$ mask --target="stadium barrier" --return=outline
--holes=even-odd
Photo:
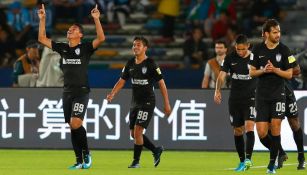
[[[213,101],[214,90],[179,90],[169,89],[170,102],[173,110],[171,115],[167,118],[163,113],[163,101],[159,91],[160,90],[156,90],[156,106],[153,117],[146,133],[150,139],[154,140],[157,145],[164,145],[165,149],[178,150],[234,150],[233,132],[229,122],[228,107],[228,102],[229,90],[222,91],[223,101],[221,105],[216,105]],[[61,98],[62,92],[62,88],[0,88],[0,148],[54,149],[62,149],[71,148],[70,135],[70,131],[68,125],[64,123]],[[111,89],[92,89],[88,105],[88,109],[84,123],[88,132],[89,144],[91,148],[98,149],[132,149],[133,142],[129,135],[128,118],[131,96],[131,90],[127,89],[123,89],[110,104],[103,100]],[[307,149],[307,91],[295,91],[296,95],[300,118],[303,130],[305,150]],[[296,150],[291,130],[287,122],[283,120],[282,133],[282,144],[286,150]],[[265,150],[256,135],[255,150]]]

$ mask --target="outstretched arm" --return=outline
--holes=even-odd
[[[222,71],[220,71],[220,72],[217,79],[216,84],[215,92],[214,96],[214,100],[216,104],[220,104],[222,99],[221,93],[220,90],[222,86],[224,83],[225,78],[226,76],[226,72]]]
[[[116,94],[124,87],[126,81],[123,79],[121,77],[115,85],[111,92],[108,94],[106,100],[107,98],[108,102],[111,102]]]
[[[38,37],[38,41],[44,45],[49,48],[52,48],[51,41],[51,39],[47,38],[46,33],[46,14],[44,4],[42,4],[42,8],[38,10],[39,24],[39,30]]]
[[[96,33],[97,35],[95,39],[93,40],[92,44],[94,49],[95,49],[105,40],[105,36],[101,25],[99,17],[100,17],[100,13],[97,7],[97,3],[94,9],[92,9],[91,14],[94,20],[95,25],[96,29]]]
[[[162,79],[158,82],[160,90],[164,100],[164,112],[166,116],[169,116],[171,113],[171,109],[170,105],[169,100],[167,89],[165,83],[163,79]]]

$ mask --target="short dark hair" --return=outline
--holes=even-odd
[[[79,23],[74,23],[73,26],[77,26],[79,29],[80,33],[84,34],[84,30],[83,26]]]
[[[133,41],[140,40],[143,44],[144,46],[149,47],[149,41],[143,36],[135,36],[133,40]]]
[[[269,19],[263,24],[262,31],[263,33],[267,32],[271,32],[271,28],[274,27],[279,26],[280,25],[278,21],[274,19]]]
[[[217,40],[216,42],[215,40],[215,44],[223,44],[226,49],[227,47],[227,45],[225,41],[221,40]]]
[[[29,40],[28,42],[27,40],[26,47],[27,48],[39,48],[39,43],[35,40]]]
[[[248,44],[248,40],[247,36],[243,34],[239,34],[236,38],[236,42],[235,40],[236,44]]]

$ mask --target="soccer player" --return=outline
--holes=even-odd
[[[255,104],[257,113],[256,124],[257,131],[261,142],[266,146],[270,141],[270,161],[269,161],[267,173],[272,174],[276,173],[274,164],[277,156],[280,143],[280,136],[281,122],[285,114],[285,104],[286,100],[285,91],[285,79],[291,79],[292,77],[291,58],[292,56],[288,47],[279,42],[281,36],[279,23],[274,19],[268,19],[263,26],[263,30],[266,41],[254,46],[253,51],[254,57],[250,57],[250,75],[254,77],[259,77],[256,89],[256,102]],[[269,127],[272,135],[271,139],[268,135]]]
[[[234,133],[234,138],[236,149],[238,153],[240,161],[238,166],[234,171],[244,171],[249,169],[252,165],[251,159],[255,140],[254,132],[255,118],[255,96],[256,80],[249,75],[248,63],[250,59],[253,55],[249,50],[250,45],[246,36],[244,35],[238,35],[236,39],[235,48],[235,52],[232,53],[226,56],[217,80],[216,85],[214,100],[217,104],[221,104],[222,96],[220,90],[225,80],[227,73],[230,73],[231,75],[232,84],[230,92],[229,103],[230,122],[233,127]],[[246,134],[246,144],[244,141],[244,131]]]
[[[148,40],[142,36],[140,37],[135,37],[133,41],[133,45],[132,50],[135,56],[135,58],[130,59],[126,64],[123,70],[120,78],[112,90],[107,96],[107,100],[110,102],[119,91],[124,87],[125,83],[128,79],[131,79],[132,87],[132,100],[129,119],[130,134],[134,139],[134,153],[133,160],[131,164],[128,168],[140,168],[139,162],[143,146],[152,151],[154,158],[154,166],[157,167],[160,161],[160,157],[163,151],[163,147],[156,147],[143,133],[144,129],[146,129],[153,115],[154,110],[155,106],[155,95],[153,89],[154,83],[158,82],[160,90],[164,100],[164,111],[167,116],[171,114],[171,107],[170,107],[167,89],[161,72],[159,68],[155,63],[153,59],[147,57],[146,52],[148,48]]]
[[[298,116],[298,112],[297,108],[296,99],[290,81],[286,81],[285,86],[286,103],[285,116],[287,117],[288,121],[289,124],[293,133],[293,137],[295,141],[297,147],[298,157],[298,163],[297,170],[304,170],[305,168],[305,158],[304,154],[303,137],[303,133],[300,124]],[[277,169],[279,169],[283,167],[283,162],[287,160],[289,158],[288,157],[285,152],[281,145],[280,144],[277,162]],[[290,61],[291,61],[290,65],[293,69],[293,76],[296,76],[300,74],[300,68],[296,61],[295,57],[290,57]],[[265,143],[269,145],[263,145],[269,149],[270,149],[269,143]],[[263,36],[265,42],[265,37],[262,32],[262,38]]]
[[[63,104],[64,114],[66,123],[69,123],[71,130],[71,139],[76,158],[76,163],[68,169],[87,169],[91,167],[92,162],[87,143],[86,130],[82,125],[88,102],[90,89],[88,84],[87,69],[90,57],[94,51],[105,39],[104,33],[99,19],[100,13],[96,6],[91,12],[93,18],[95,23],[97,36],[92,42],[81,42],[83,35],[83,27],[79,24],[74,24],[68,29],[67,34],[68,43],[63,43],[55,42],[46,37],[45,25],[46,15],[44,6],[42,3],[42,8],[37,12],[40,20],[39,27],[39,34],[38,39],[41,43],[57,52],[61,55],[61,65],[64,75],[64,81]]]

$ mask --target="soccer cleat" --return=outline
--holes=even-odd
[[[92,158],[90,154],[86,154],[84,157],[83,169],[89,169],[92,165]]]
[[[159,165],[161,158],[162,153],[164,150],[163,146],[159,147],[158,146],[155,150],[155,153],[153,153],[154,161],[154,166],[157,167]]]
[[[270,174],[276,174],[276,170],[274,168],[273,170],[267,169],[267,172],[265,173]]]
[[[244,171],[248,170],[249,168],[253,166],[253,164],[251,160],[249,159],[245,159],[244,163],[245,167]]]
[[[68,168],[69,170],[73,170],[82,169],[83,168],[82,163],[77,163],[73,165]]]
[[[298,165],[297,170],[305,170],[305,161],[304,160],[300,160]]]
[[[132,161],[131,165],[128,166],[128,168],[140,168],[140,165],[138,160],[133,160],[133,163]]]
[[[287,154],[282,154],[284,155],[278,155],[277,162],[277,169],[279,169],[283,167],[283,164],[288,158]]]
[[[237,172],[245,171],[246,168],[244,162],[240,162],[238,166],[235,170]]]
[[[273,165],[270,165],[266,168],[268,168],[266,173],[269,174],[276,174],[276,167],[273,163]]]

